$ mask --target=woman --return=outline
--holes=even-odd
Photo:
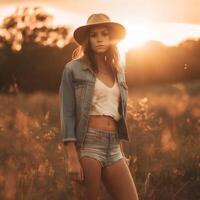
[[[124,155],[120,147],[120,139],[130,140],[129,139],[125,118],[128,90],[125,79],[123,68],[119,66],[118,55],[116,44],[125,37],[125,28],[121,24],[111,21],[107,15],[101,13],[91,14],[87,21],[87,24],[76,29],[73,34],[75,41],[80,45],[73,53],[73,59],[65,65],[60,88],[61,122],[61,131],[63,135],[63,141],[66,147],[68,158],[68,172],[71,180],[84,186],[88,200],[97,200],[101,179],[113,198],[117,200],[138,200],[138,194]]]

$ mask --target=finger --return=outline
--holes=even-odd
[[[68,174],[70,175],[69,176],[71,180],[76,180],[77,173],[76,172],[72,172]]]
[[[75,181],[79,181],[80,179],[80,173],[78,171],[75,175],[74,173],[74,179]]]
[[[80,173],[80,181],[83,181],[83,172],[81,168]]]
[[[75,176],[73,175],[77,173],[72,171],[68,173],[70,177],[71,176]]]
[[[82,172],[81,167],[78,174],[77,172],[77,181],[81,182],[82,180]]]
[[[83,179],[82,178],[81,172],[80,172],[78,180],[79,183],[82,183]]]
[[[85,180],[84,179],[84,175],[82,167],[81,169],[81,181]]]
[[[76,181],[80,181],[80,169],[78,173],[77,171],[76,178],[75,176]]]
[[[75,181],[80,181],[80,173],[77,173],[75,179],[77,180]]]

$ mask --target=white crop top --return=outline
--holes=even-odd
[[[116,79],[114,84],[111,88],[106,85],[100,80],[97,77],[94,90],[94,93],[92,101],[91,109],[89,114],[92,115],[108,115],[112,117],[117,121],[119,120],[121,116],[120,115],[118,111],[118,107],[119,103],[120,93],[118,85]]]

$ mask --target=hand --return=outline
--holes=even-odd
[[[78,181],[80,182],[84,180],[83,170],[79,160],[78,157],[69,157],[68,160],[68,174],[71,180],[74,181]]]

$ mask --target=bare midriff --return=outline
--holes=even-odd
[[[89,127],[91,128],[95,128],[103,131],[107,131],[114,134],[117,132],[117,121],[112,118],[111,116],[101,115],[89,115],[88,129]]]

